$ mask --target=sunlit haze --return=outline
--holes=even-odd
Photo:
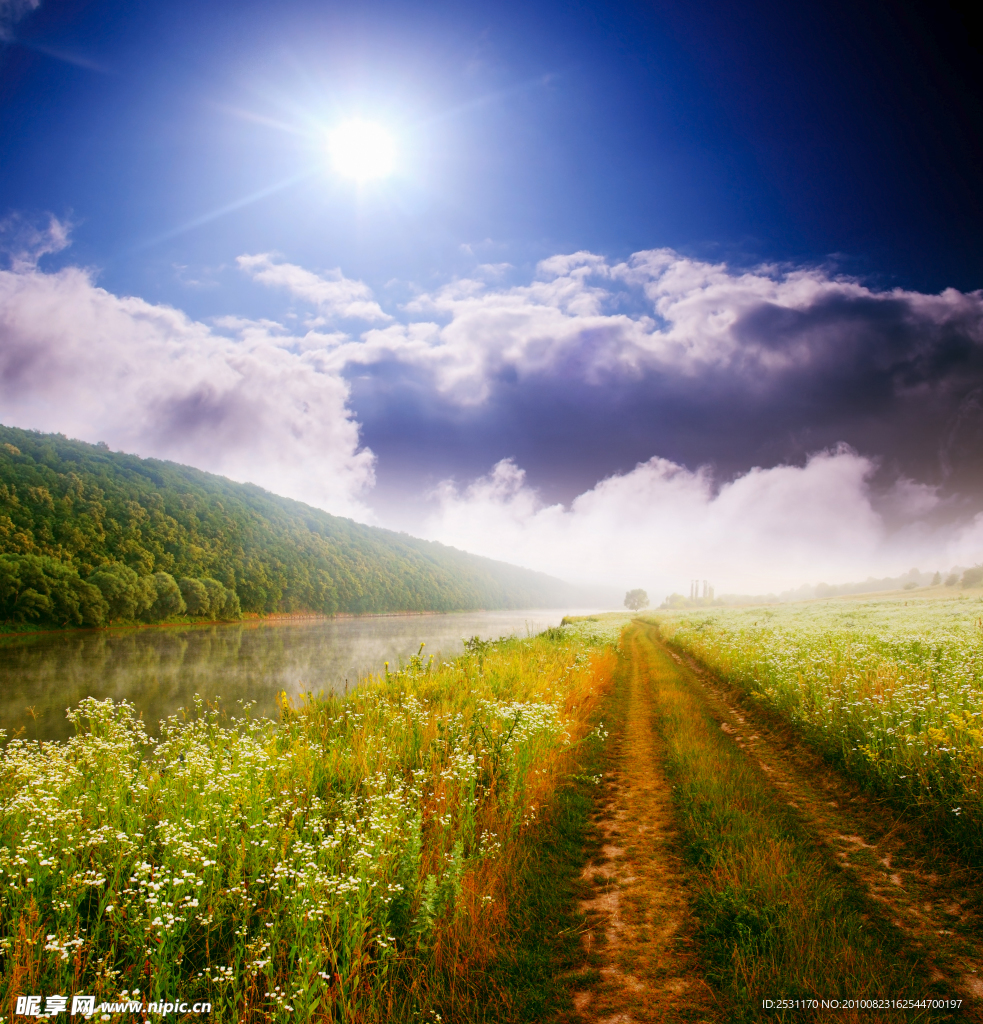
[[[719,593],[760,593],[983,562],[983,126],[979,59],[956,9],[805,3],[453,4],[178,1],[167,5],[33,2],[0,5],[0,424],[48,431],[200,467],[348,516],[588,584],[645,589],[655,601],[705,578]]]

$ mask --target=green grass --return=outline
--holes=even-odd
[[[699,613],[659,614],[654,619],[664,640],[692,655],[764,712],[794,727],[801,737],[858,780],[886,796],[950,850],[974,864],[983,864],[983,607],[977,597],[949,591],[935,597],[842,601],[761,608],[716,609]]]
[[[595,635],[564,629],[532,640],[477,644],[456,663],[432,667],[415,657],[404,670],[364,684],[348,696],[283,706],[281,722],[228,720],[202,703],[189,715],[164,722],[159,741],[148,736],[128,705],[87,700],[73,713],[78,735],[64,744],[8,740],[0,762],[0,1013],[11,1017],[17,994],[87,993],[101,1000],[180,998],[211,1002],[215,1021],[397,1021],[534,1020],[563,1002],[550,980],[573,948],[563,928],[586,812],[587,789],[569,778],[592,748],[591,722],[614,661],[609,642]],[[545,861],[533,856],[544,843],[550,847]]]
[[[549,813],[530,836],[510,905],[509,928],[515,943],[500,950],[485,975],[486,983],[472,1002],[482,1013],[466,1018],[470,1021],[494,1021],[503,1024],[534,1024],[572,1020],[572,990],[590,985],[599,978],[598,972],[584,968],[580,937],[584,916],[576,910],[576,899],[584,895],[584,884],[580,879],[590,844],[590,819],[597,789],[593,778],[602,770],[604,746],[593,732],[578,753],[577,772],[554,796]]]
[[[923,997],[934,990],[904,951],[900,935],[836,865],[740,749],[709,714],[691,678],[660,647],[654,627],[638,625],[629,629],[624,643],[632,656],[647,663],[681,828],[684,853],[691,870],[693,902],[708,980],[730,1007],[729,1020],[801,1019],[801,1011],[784,1014],[761,1010],[761,999]],[[910,1021],[932,1019],[929,1011],[899,1011],[896,1018]],[[847,1022],[860,1016],[837,1010],[829,1018]],[[878,1015],[892,1020],[890,1011]]]

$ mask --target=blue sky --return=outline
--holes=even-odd
[[[935,13],[906,16],[899,5],[786,5],[758,0],[737,10],[733,4],[534,5],[446,4],[181,4],[44,3],[9,27],[3,57],[1,184],[7,206],[77,217],[72,258],[96,261],[108,286],[190,306],[171,265],[214,269],[245,248],[280,249],[296,262],[338,265],[377,286],[392,276],[415,281],[467,268],[458,247],[487,241],[517,266],[580,247],[620,257],[655,245],[738,262],[827,260],[886,285],[975,288],[983,265],[980,225],[978,107],[968,67],[972,52]],[[359,197],[324,171],[317,135],[354,111],[398,127],[406,158],[398,177]],[[188,232],[158,241],[185,224],[310,171],[311,177]],[[215,313],[222,300],[198,298],[194,312]]]
[[[0,217],[8,260],[0,296],[0,419],[203,466],[349,514],[570,576],[618,581],[636,565],[615,524],[631,520],[635,548],[656,528],[647,511],[655,500],[678,511],[657,525],[675,556],[653,547],[646,570],[653,589],[715,572],[722,586],[755,587],[907,569],[911,559],[977,561],[975,523],[983,489],[976,452],[983,437],[983,317],[983,173],[978,40],[948,5],[858,3],[550,4],[116,3],[0,0]],[[399,152],[392,176],[360,185],[337,175],[325,150],[330,131],[355,116],[390,130]],[[761,565],[771,534],[752,525],[734,490],[779,487],[789,546],[775,571]],[[837,530],[808,542],[791,527],[826,471],[839,480]],[[565,562],[573,545],[599,549],[597,568]],[[747,531],[743,548],[723,539]]]

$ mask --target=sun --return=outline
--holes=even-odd
[[[341,174],[359,182],[386,177],[393,173],[396,157],[396,147],[392,136],[381,125],[358,119],[352,119],[341,123],[328,137],[328,150],[335,169]]]

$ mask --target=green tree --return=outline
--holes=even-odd
[[[983,582],[983,565],[977,565],[966,570],[962,575],[961,584],[964,587],[979,587]]]
[[[147,617],[153,621],[160,621],[175,615],[180,615],[186,611],[186,606],[180,589],[177,583],[171,575],[165,572],[156,572],[153,577],[156,589],[156,595],[154,603],[148,611]]]
[[[109,562],[89,576],[87,582],[97,587],[108,605],[108,621],[132,621],[143,615],[154,603],[157,597],[157,589],[153,578],[147,576],[141,577],[130,567],[120,562]]]
[[[210,596],[207,588],[203,583],[195,579],[184,577],[177,582],[188,614],[193,615],[205,615],[209,613],[211,605]]]
[[[637,588],[627,592],[624,601],[624,606],[633,611],[637,611],[649,605],[649,599],[647,594],[643,589]]]
[[[239,596],[233,591],[225,590],[225,602],[218,617],[230,621],[242,618],[242,613]]]

